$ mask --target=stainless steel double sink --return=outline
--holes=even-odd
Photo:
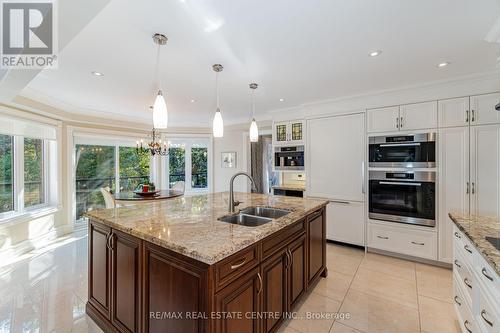
[[[218,219],[221,221],[228,223],[235,224],[252,227],[260,226],[272,221],[273,220],[285,216],[291,212],[288,210],[266,207],[258,206],[253,207],[248,207],[241,210],[238,214],[226,216]]]

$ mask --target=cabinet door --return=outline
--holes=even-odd
[[[113,230],[110,243],[112,251],[111,288],[112,309],[111,314],[111,320],[116,327],[119,327],[122,332],[138,332],[140,325],[139,321],[140,315],[140,298],[139,291],[141,287],[140,280],[140,248],[141,244],[139,239],[115,230]]]
[[[263,283],[262,296],[262,311],[265,313],[273,313],[273,315],[262,319],[263,332],[271,332],[283,321],[283,315],[287,310],[287,304],[286,300],[287,294],[287,274],[289,258],[287,252],[287,248],[281,250],[276,254],[264,261],[261,266],[261,272]]]
[[[433,128],[437,128],[437,104],[436,100],[431,102],[418,103],[412,104],[402,105],[400,108],[400,130],[413,130]]]
[[[275,137],[275,142],[279,143],[286,142],[288,139],[287,123],[278,123],[275,125],[275,129],[274,133]]]
[[[322,212],[312,214],[307,218],[308,234],[308,279],[309,284],[315,279],[316,279],[322,269],[325,265],[326,257],[326,252],[325,226],[323,210]]]
[[[307,133],[308,156],[307,171],[308,195],[333,199],[352,201],[364,201],[363,185],[364,179],[365,135],[365,114],[355,114],[308,120],[307,124],[308,128]]]
[[[500,125],[483,125],[481,126],[471,126],[471,149],[471,214],[489,216],[500,216]]]
[[[495,109],[496,104],[500,103],[500,93],[492,93],[494,94],[489,94],[473,96],[471,98],[471,125],[480,125],[489,124],[500,123],[500,112]]]
[[[91,222],[89,222],[89,278],[88,293],[89,303],[105,317],[108,319],[110,318],[110,290],[110,250],[108,247],[108,238],[111,233],[111,228]]]
[[[294,142],[303,141],[304,137],[304,122],[302,121],[292,121],[289,127],[289,139]]]
[[[399,106],[394,106],[385,108],[371,109],[367,110],[367,121],[368,119],[367,130],[369,132],[382,132],[399,131]]]
[[[450,127],[465,126],[469,124],[470,117],[469,106],[469,97],[461,97],[463,98],[458,98],[442,100],[438,101],[438,127]]]
[[[288,296],[288,308],[290,312],[295,307],[299,300],[301,295],[305,292],[307,279],[306,270],[306,239],[304,234],[287,248],[290,256]]]
[[[326,229],[327,239],[357,245],[364,246],[365,240],[364,203],[360,202],[338,201],[333,201],[327,205],[326,224]]]
[[[257,267],[226,287],[215,296],[215,311],[218,313],[243,313],[242,318],[230,317],[227,316],[223,318],[215,320],[216,332],[219,333],[255,333],[260,331],[260,320],[250,318],[244,314],[257,313],[260,309],[260,301],[262,289],[262,279],[258,268]]]
[[[439,234],[438,259],[441,261],[451,263],[453,258],[453,251],[452,236],[454,224],[448,216],[448,212],[456,212],[466,214],[469,212],[469,193],[470,189],[469,180],[469,126],[443,129],[439,130],[439,211],[438,230]]]

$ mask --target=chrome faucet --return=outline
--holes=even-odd
[[[229,210],[230,214],[235,212],[235,207],[239,205],[242,202],[238,201],[234,201],[234,192],[233,187],[234,179],[238,176],[243,175],[249,178],[252,184],[252,189],[256,191],[256,186],[254,180],[248,173],[244,172],[238,172],[232,176],[230,181],[229,198]]]

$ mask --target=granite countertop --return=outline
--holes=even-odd
[[[281,185],[275,185],[271,187],[274,189],[286,190],[301,191],[305,191],[305,185],[295,184],[286,185],[288,184],[283,184]]]
[[[465,233],[485,259],[496,271],[500,276],[500,251],[495,248],[486,238],[487,236],[492,237],[500,237],[500,218],[485,217],[479,216],[471,216],[464,214],[455,213],[451,212],[449,216],[461,231]]]
[[[292,210],[290,214],[257,227],[249,227],[218,221],[218,218],[228,215],[228,204],[229,192],[218,193],[185,197],[179,197],[167,200],[141,203],[116,208],[95,210],[86,213],[87,217],[118,230],[211,265],[295,222],[327,204],[325,200],[299,198],[282,196],[273,196],[251,193],[235,193],[235,199],[242,202],[236,209],[241,209],[251,206],[265,206]]]

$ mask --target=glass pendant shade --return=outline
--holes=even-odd
[[[215,115],[213,119],[213,136],[218,138],[223,137],[223,133],[224,129],[223,121],[220,109],[218,107],[215,114]]]
[[[153,123],[154,128],[159,129],[166,129],[168,125],[168,115],[167,106],[161,90],[159,90],[153,106]]]
[[[252,121],[250,127],[249,134],[250,138],[250,142],[258,142],[259,138],[258,126],[257,125],[255,119],[252,119]]]

